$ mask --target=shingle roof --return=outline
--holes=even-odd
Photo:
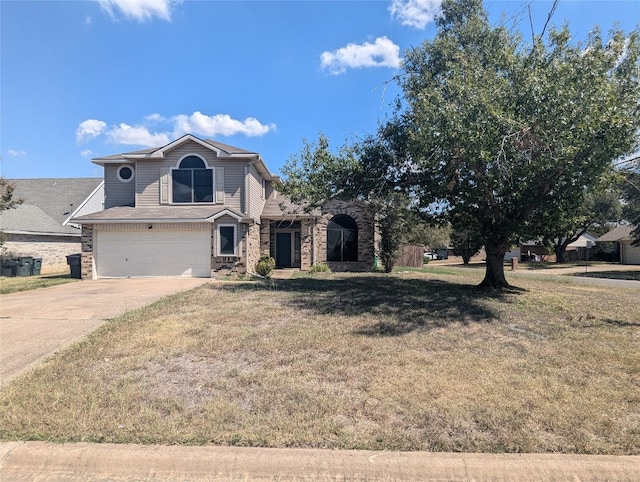
[[[46,178],[44,179],[6,179],[14,186],[13,199],[23,199],[23,203],[14,209],[4,211],[0,217],[0,229],[9,232],[60,234],[78,234],[79,230],[74,226],[62,225],[70,216],[102,182],[102,178]]]
[[[626,241],[631,239],[631,233],[634,229],[634,225],[620,225],[615,228],[597,239],[596,242]]]
[[[243,218],[243,216],[229,209],[222,206],[165,206],[141,207],[119,206],[83,216],[73,219],[74,222],[84,223],[127,222],[125,223],[138,222],[202,222],[224,211],[230,212],[235,216],[239,218]]]
[[[276,191],[273,197],[268,198],[265,203],[261,217],[267,219],[277,219],[298,217],[299,218],[312,217],[322,215],[318,209],[314,209],[309,212],[305,210],[306,206],[292,203],[290,199]]]
[[[235,154],[251,156],[258,154],[256,152],[248,151],[244,149],[226,144],[210,139],[200,139],[200,141],[205,143],[216,149],[221,150],[229,154]],[[95,158],[94,160],[118,160],[128,156],[135,156],[151,154],[168,146],[158,146],[155,147],[112,155]],[[182,137],[172,142],[171,144],[181,141]]]

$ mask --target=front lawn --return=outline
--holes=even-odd
[[[326,274],[265,283],[213,282],[112,320],[82,342],[57,355],[31,373],[14,381],[0,392],[0,423],[2,440],[35,440],[165,444],[213,444],[276,447],[318,447],[348,449],[490,452],[552,452],[604,454],[640,454],[640,291],[526,279],[514,280],[523,289],[505,293],[479,291],[474,287],[484,274],[475,270],[458,270],[454,273]]]
[[[14,292],[30,290],[40,288],[78,281],[78,279],[73,278],[68,274],[60,274],[40,275],[24,277],[0,277],[0,294],[6,294]]]

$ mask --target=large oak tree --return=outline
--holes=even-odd
[[[544,218],[560,213],[563,206],[579,204],[589,190],[612,166],[613,161],[637,147],[640,124],[639,43],[637,31],[627,35],[615,28],[605,40],[596,28],[584,43],[575,42],[567,26],[526,42],[520,35],[504,27],[491,25],[480,0],[444,0],[436,37],[408,52],[400,82],[403,89],[403,102],[396,116],[383,130],[395,140],[402,139],[405,145],[400,168],[404,170],[403,186],[419,196],[423,205],[437,206],[451,217],[468,219],[474,231],[481,233],[487,254],[486,273],[481,287],[507,287],[502,259],[509,247],[520,239],[539,235]]]
[[[576,42],[567,27],[524,40],[519,33],[490,23],[480,0],[443,0],[435,37],[406,53],[402,74],[396,77],[403,91],[392,118],[380,126],[377,133],[333,155],[325,148],[311,153],[307,144],[298,159],[294,156],[285,170],[285,190],[296,197],[320,199],[324,194],[386,199],[389,192],[404,192],[412,208],[433,214],[435,219],[452,222],[457,230],[472,232],[484,241],[487,260],[483,287],[508,287],[502,262],[509,247],[522,239],[533,239],[545,233],[544,224],[572,207],[582,205],[587,194],[612,167],[612,162],[637,148],[640,125],[640,43],[638,30],[627,35],[614,27],[606,40],[596,28],[584,42]]]

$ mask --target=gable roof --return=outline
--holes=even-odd
[[[254,163],[259,171],[266,179],[271,180],[275,178],[270,172],[260,155],[257,153],[209,139],[201,139],[191,134],[187,134],[165,145],[157,147],[94,158],[92,162],[99,165],[127,162],[133,162],[137,160],[154,159],[160,159],[164,158],[166,153],[187,142],[194,142],[216,153],[216,157],[224,159],[235,159],[247,161]]]
[[[67,224],[68,220],[103,183],[102,178],[46,178],[44,179],[7,179],[15,188],[13,194],[13,199],[20,199],[24,202],[15,208],[3,212],[0,218],[0,229],[9,233],[22,234],[58,234],[65,235],[70,234],[79,235],[79,228]]]
[[[635,227],[632,225],[624,224],[626,225],[620,225],[608,232],[603,235],[596,240],[598,242],[625,241],[631,240],[631,234]]]

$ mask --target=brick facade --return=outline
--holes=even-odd
[[[93,279],[93,238],[94,232],[93,225],[82,225],[82,238],[81,261],[81,279]]]
[[[66,256],[81,252],[81,240],[80,236],[27,235],[20,234],[6,234],[6,241],[2,246],[13,256],[29,256],[42,259],[41,274],[69,272],[69,268],[67,264]]]
[[[316,258],[318,263],[326,262],[333,271],[371,271],[375,266],[378,242],[374,214],[365,202],[333,200],[322,207],[322,217],[316,222]],[[347,215],[354,219],[358,228],[358,261],[350,262],[327,262],[327,223],[335,216],[341,214]]]
[[[314,264],[327,262],[327,224],[335,215],[344,214],[354,219],[358,228],[358,261],[350,262],[328,262],[331,271],[371,271],[375,266],[375,260],[377,255],[378,237],[374,217],[367,204],[362,202],[350,202],[334,200],[323,206],[321,217],[301,219],[299,223],[300,237],[300,269],[307,272]],[[238,273],[253,273],[260,256],[275,256],[275,232],[269,220],[263,220],[262,224],[238,224],[238,235],[240,239],[238,256],[215,256],[216,237],[216,224],[211,224],[211,270],[215,271],[235,269]],[[82,251],[81,274],[83,279],[93,279],[93,245],[94,235],[93,224],[84,224],[82,230],[81,245],[76,244],[75,253]]]

